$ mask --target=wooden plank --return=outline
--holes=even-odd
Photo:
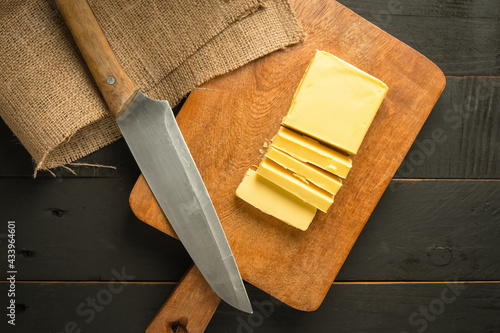
[[[500,114],[497,110],[500,106],[500,77],[447,77],[447,86],[423,127],[394,178],[500,178],[500,173]],[[123,140],[118,141],[79,161],[83,163],[117,166],[116,170],[88,167],[75,167],[78,177],[105,177],[136,176],[139,171]],[[2,121],[0,121],[0,154],[3,158],[0,167],[0,176],[31,176],[33,172],[30,156]],[[54,171],[58,177],[70,177],[74,175],[62,168],[58,168]],[[42,173],[40,177],[49,176],[49,173]]]
[[[133,180],[109,178],[87,179],[16,179],[2,178],[0,182],[0,216],[2,220],[15,219],[17,223],[17,235],[19,280],[110,280],[110,267],[124,266],[141,281],[180,281],[191,261],[179,242],[142,223],[130,212],[127,199]],[[443,280],[453,276],[469,280],[500,280],[500,213],[499,209],[500,195],[500,181],[417,181],[394,180],[384,194],[336,278],[340,281],[373,281],[396,280],[425,281]],[[6,262],[6,251],[0,251],[0,262]],[[6,237],[5,230],[0,230],[0,236]]]
[[[249,296],[254,306],[254,315],[247,315],[221,303],[206,332],[235,332],[240,333],[259,332],[286,333],[301,332],[396,332],[446,332],[459,333],[482,332],[498,332],[500,328],[500,283],[441,283],[431,284],[334,284],[330,290],[323,305],[315,312],[301,312],[287,306],[252,286],[248,286]],[[110,332],[131,333],[144,332],[151,319],[175,286],[170,284],[145,284],[132,282],[127,284],[87,283],[17,283],[16,288],[16,300],[18,307],[15,330],[7,324],[6,316],[0,323],[0,332],[81,332]],[[0,294],[7,295],[7,283],[0,283]]]
[[[395,175],[396,178],[500,178],[500,77],[447,77],[447,86],[407,155]]]
[[[175,287],[175,284],[149,284],[107,283],[21,283],[17,282],[15,299],[17,308],[15,327],[9,326],[5,314],[0,322],[0,332],[51,332],[55,333],[100,332],[111,332],[130,333],[145,332],[147,326],[155,313]],[[117,265],[115,269],[118,273],[118,279],[125,277],[125,281],[134,280],[133,275],[127,270],[122,275],[122,267]],[[8,283],[0,283],[0,289],[3,295],[7,295]]]
[[[405,0],[395,0],[391,1],[383,0],[340,0],[339,2],[361,15],[370,14],[375,16],[375,12],[381,12],[380,14],[387,14],[384,10],[393,15],[414,16],[436,17],[445,18],[451,17],[468,18],[496,18],[500,7],[497,2],[490,0],[481,0],[473,2],[463,1],[449,1],[445,4],[430,0],[417,0],[413,1]]]
[[[464,280],[500,280],[500,243],[498,239],[500,232],[500,181],[453,181],[393,181],[389,186],[351,252],[338,276],[336,281],[388,281],[392,280],[413,281],[442,281],[456,276]]]
[[[190,265],[190,258],[180,243],[137,220],[130,210],[128,202],[128,197],[134,181],[130,178],[73,178],[64,180],[48,178],[37,179],[23,178],[0,178],[0,216],[4,224],[8,220],[16,220],[16,237],[18,280],[111,280],[110,267],[123,266],[142,279],[172,280],[177,281]],[[0,260],[6,261],[7,250],[0,252]],[[3,237],[0,241],[5,242],[7,229],[1,229]]]
[[[500,107],[500,77],[447,77],[447,86],[427,120],[401,166],[395,174],[395,178],[500,178],[500,115],[497,111]],[[89,167],[74,167],[78,177],[108,177],[135,176],[140,173],[123,139],[79,161],[83,163],[117,166],[117,170]],[[33,170],[30,156],[0,119],[0,154],[3,158],[0,164],[0,176],[32,176]],[[58,177],[74,177],[70,172],[62,168],[53,170]],[[49,173],[40,173],[39,177],[51,177]]]
[[[403,333],[420,332],[440,333],[445,332],[461,333],[478,332],[495,332],[500,330],[500,320],[497,314],[500,308],[500,286],[496,284],[438,284],[363,284],[345,285],[333,284],[323,304],[317,311],[309,313],[298,312],[265,295],[257,297],[251,291],[250,296],[254,303],[254,315],[242,315],[222,304],[205,333],[226,332],[261,332],[265,333],[290,332],[371,332],[399,332]]]
[[[422,53],[434,62],[448,75],[500,75],[500,64],[499,60],[500,48],[498,41],[498,36],[500,32],[500,22],[498,18],[500,11],[500,2],[491,0],[471,1],[449,1],[445,2],[429,0],[340,0],[338,1],[373,23]]]

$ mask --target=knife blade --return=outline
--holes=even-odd
[[[252,313],[252,308],[233,255],[205,185],[186,144],[168,102],[155,100],[144,95],[127,75],[116,58],[86,0],[56,0],[56,3],[102,94],[147,182],[164,213],[194,262],[215,292],[227,303],[245,312]]]

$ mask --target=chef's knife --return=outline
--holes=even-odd
[[[139,91],[120,65],[109,45],[86,0],[56,0],[57,5],[77,44],[101,92],[148,184],[167,218],[195,263],[209,284],[222,299],[234,307],[251,314],[252,308],[232,253],[208,193],[191,155],[179,129],[168,102],[150,99]]]

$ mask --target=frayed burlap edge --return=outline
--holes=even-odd
[[[73,166],[83,165],[80,163],[71,163],[92,153],[105,146],[121,138],[121,133],[114,119],[110,116],[105,117],[90,123],[80,128],[75,132],[65,138],[56,146],[47,150],[35,167],[34,174],[34,179],[41,170],[47,171],[53,175],[50,169],[58,167],[62,167],[67,169],[74,174],[73,170],[68,168],[68,165]],[[109,167],[113,168],[113,166],[106,166],[95,164],[88,164],[84,163],[88,166],[105,167]]]

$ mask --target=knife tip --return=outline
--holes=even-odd
[[[241,305],[237,308],[240,310],[244,312],[249,314],[253,314],[253,309],[251,304],[248,298],[245,300],[247,301],[243,303],[245,304],[239,304]]]
[[[236,294],[234,298],[230,299],[226,299],[222,298],[227,303],[237,309],[241,311],[249,314],[253,314],[253,310],[252,305],[249,299],[245,289],[244,288],[238,291],[240,292]]]

